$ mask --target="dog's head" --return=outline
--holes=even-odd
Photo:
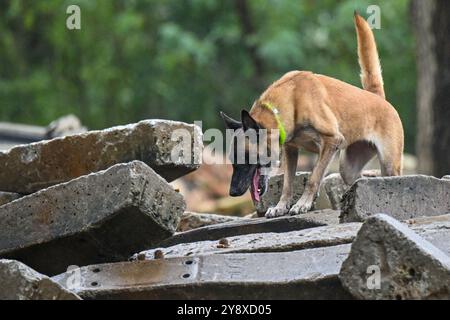
[[[242,110],[241,115],[241,121],[235,120],[221,112],[221,116],[223,119],[227,128],[233,130],[232,139],[232,143],[229,158],[233,167],[233,173],[230,188],[230,196],[241,196],[250,188],[251,195],[254,201],[260,201],[260,197],[266,192],[268,181],[267,169],[270,167],[270,163],[265,163],[261,161],[259,144],[263,143],[263,139],[267,139],[265,135],[261,134],[260,129],[263,129],[251,116],[246,110]],[[265,146],[268,146],[267,141]]]

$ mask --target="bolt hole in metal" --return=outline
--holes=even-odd
[[[186,273],[187,274],[183,274],[182,277],[185,278],[185,279],[190,277],[190,274]]]
[[[91,286],[95,287],[98,286],[98,282],[94,282],[96,281],[92,282],[91,281]]]
[[[187,265],[189,265],[193,264],[193,261],[192,260],[189,260],[185,261],[186,266]]]
[[[101,271],[100,268],[94,268],[92,271],[95,273],[97,273]]]

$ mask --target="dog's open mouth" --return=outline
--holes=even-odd
[[[260,202],[260,198],[265,192],[267,188],[267,176],[263,175],[261,175],[261,169],[257,168],[254,174],[251,185],[250,190],[251,195],[254,202]]]

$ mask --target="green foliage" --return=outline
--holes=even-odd
[[[399,111],[405,126],[408,151],[413,151],[415,132],[415,79],[414,46],[407,14],[408,0],[347,0],[337,1],[247,0],[248,10],[253,32],[245,32],[234,0],[117,0],[39,1],[13,0],[0,2],[0,121],[28,122],[44,125],[59,116],[69,113],[77,114],[89,128],[99,128],[157,117],[187,121],[204,120],[204,127],[223,127],[217,111],[224,110],[237,117],[240,108],[249,107],[266,86],[289,70],[301,69],[329,75],[359,86],[359,70],[356,54],[356,38],[352,19],[354,8],[367,17],[366,8],[372,3],[381,7],[381,29],[375,31],[383,67],[387,97]],[[66,7],[75,3],[81,7],[81,30],[73,31],[66,29]]]

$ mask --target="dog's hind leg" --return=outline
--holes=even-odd
[[[388,140],[378,146],[378,155],[380,163],[381,171],[382,176],[398,176],[402,174],[403,147],[403,143],[402,141],[396,145],[395,141],[390,141]]]
[[[377,148],[372,144],[366,141],[357,141],[346,148],[345,150],[341,151],[340,164],[340,168],[339,168],[341,176],[346,184],[350,185],[356,180],[361,177],[361,172],[364,167],[377,153]]]

